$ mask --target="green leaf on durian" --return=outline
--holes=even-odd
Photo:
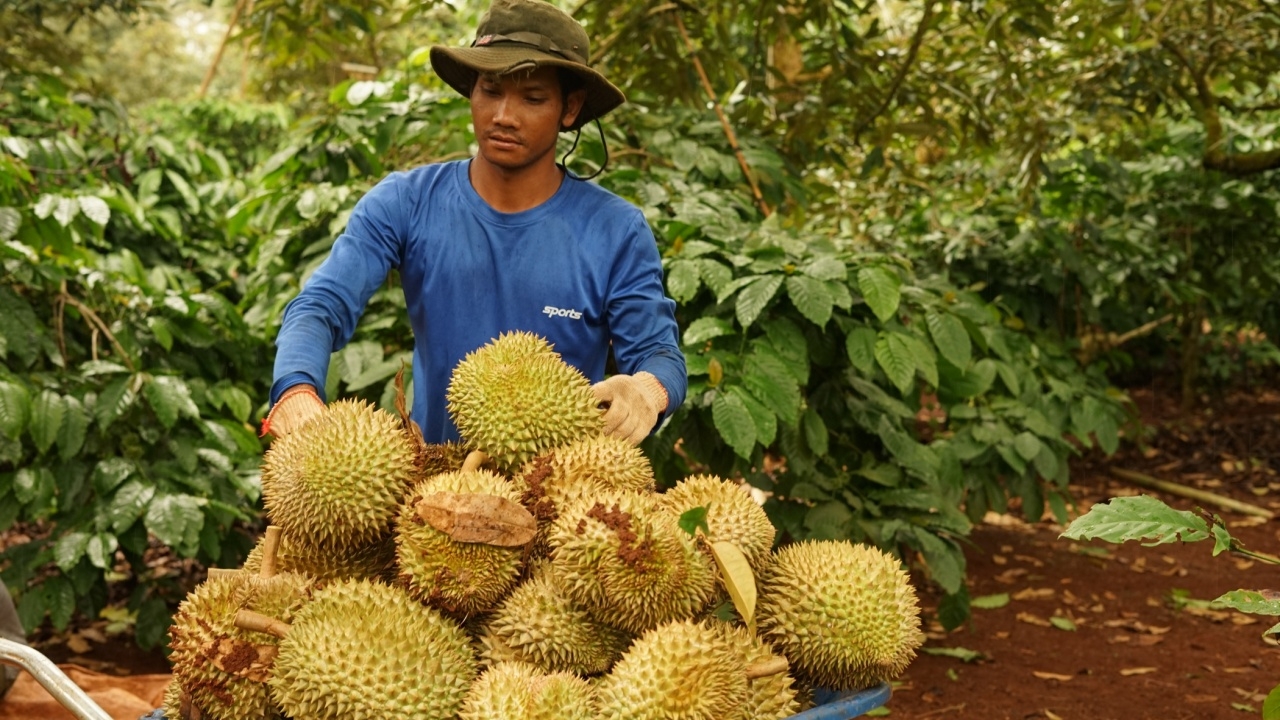
[[[755,633],[755,613],[757,598],[756,580],[747,558],[735,544],[729,542],[721,541],[710,543],[712,554],[720,570],[722,579],[738,613],[751,633]]]

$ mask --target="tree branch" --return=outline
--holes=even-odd
[[[924,12],[905,58],[883,99],[880,105],[875,112],[865,119],[854,129],[853,134],[855,140],[880,116],[887,111],[894,101],[911,67],[914,63],[920,47],[931,21],[934,9],[934,2],[930,0],[925,5]]]
[[[1222,104],[1214,93],[1205,73],[1199,70],[1176,43],[1164,37],[1161,41],[1162,46],[1177,58],[1191,75],[1196,88],[1195,104],[1206,132],[1205,149],[1202,159],[1202,166],[1206,169],[1224,172],[1235,175],[1249,175],[1280,168],[1280,149],[1245,153],[1228,153],[1225,148],[1226,144],[1223,127],[1218,108]]]

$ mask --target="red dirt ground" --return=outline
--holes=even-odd
[[[1280,650],[1263,642],[1260,634],[1277,619],[1191,608],[1178,611],[1170,600],[1175,589],[1197,600],[1210,600],[1231,589],[1280,588],[1280,568],[1228,556],[1212,557],[1210,542],[1145,548],[1133,542],[1119,547],[1101,542],[1079,543],[1057,538],[1063,528],[1049,521],[1028,524],[1014,511],[975,528],[967,554],[972,597],[1009,593],[1011,602],[998,609],[975,609],[970,624],[948,634],[932,622],[926,648],[963,648],[983,654],[976,662],[922,653],[904,675],[887,707],[891,718],[1098,720],[1230,720],[1260,717],[1262,698],[1280,682]],[[1169,404],[1139,390],[1133,395],[1147,424],[1143,444],[1129,444],[1115,457],[1086,456],[1073,463],[1072,490],[1082,509],[1107,498],[1138,493],[1141,489],[1110,476],[1110,467],[1136,470],[1280,511],[1280,392],[1238,395],[1219,403],[1220,408],[1179,420]],[[72,661],[98,671],[124,674],[166,672],[169,667],[160,653],[143,653],[121,635],[101,644],[92,627],[69,644],[69,636],[37,638],[37,646],[58,662]],[[1280,521],[1262,521],[1223,511],[1233,533],[1254,550],[1280,555]],[[1160,493],[1151,493],[1180,509],[1192,509],[1196,503]],[[927,589],[921,592],[927,618],[932,616],[938,597]],[[1077,629],[1065,631],[1049,623],[1053,616],[1069,619]]]
[[[1139,544],[1081,543],[1058,538],[1063,528],[1051,522],[1028,524],[1013,515],[987,516],[992,521],[975,528],[967,555],[972,597],[1008,593],[1013,599],[1001,609],[974,609],[971,624],[946,634],[934,623],[926,648],[964,648],[982,653],[983,659],[968,663],[950,657],[922,654],[907,671],[888,706],[890,717],[1077,720],[1230,720],[1260,717],[1264,696],[1280,682],[1280,651],[1260,638],[1278,619],[1240,613],[1175,608],[1170,593],[1185,590],[1192,599],[1210,600],[1229,590],[1278,588],[1280,567],[1226,555],[1212,557],[1212,542],[1144,547]],[[1109,467],[1137,470],[1280,512],[1280,393],[1231,398],[1231,413],[1211,412],[1149,430],[1145,448],[1131,446],[1112,458],[1087,457],[1074,464],[1072,490],[1083,511],[1092,504],[1119,495],[1152,494],[1178,509],[1193,509],[1198,503],[1136,487],[1109,475]],[[1280,523],[1219,510],[1230,529],[1250,549],[1277,555],[1280,548]],[[1145,417],[1171,416],[1171,410],[1139,392],[1135,398]],[[1076,631],[1060,629],[1047,621],[1057,615],[1073,621]],[[925,596],[922,604],[936,607],[936,597]]]

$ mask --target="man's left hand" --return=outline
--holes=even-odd
[[[615,375],[591,386],[604,413],[605,433],[625,439],[637,445],[645,438],[657,423],[668,402],[667,391],[655,376],[647,372],[640,372],[633,375]]]

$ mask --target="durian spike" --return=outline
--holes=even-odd
[[[749,681],[787,672],[789,669],[789,663],[785,657],[775,657],[769,660],[760,662],[747,667],[746,672],[746,676]]]
[[[283,530],[280,526],[272,525],[266,528],[263,550],[262,562],[259,575],[264,580],[275,576],[277,572],[277,556]]]
[[[207,573],[207,579],[213,579],[221,577],[230,577],[244,571],[238,568],[208,568]]]
[[[235,625],[241,629],[270,634],[282,639],[286,637],[291,628],[290,624],[268,616],[245,609],[239,609],[235,617]]]
[[[465,472],[478,470],[483,464],[489,460],[489,456],[482,451],[477,450],[469,453],[463,464],[461,471]]]

